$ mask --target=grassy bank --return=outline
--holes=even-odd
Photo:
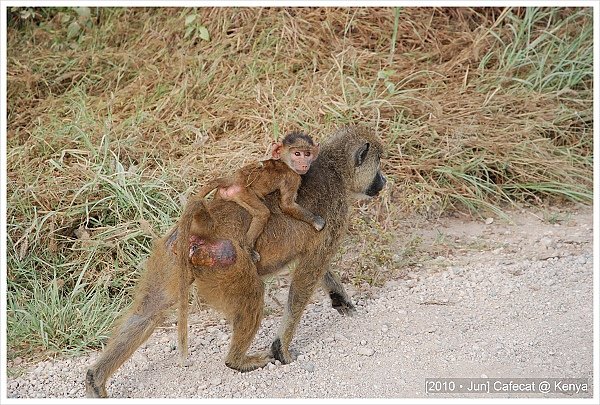
[[[492,8],[303,8],[299,9],[257,8],[72,8],[8,9],[7,247],[9,357],[75,353],[101,344],[115,315],[125,305],[154,238],[168,230],[180,214],[182,197],[211,177],[263,157],[270,142],[289,130],[303,129],[318,140],[345,123],[362,123],[375,127],[388,148],[383,168],[392,182],[380,199],[362,207],[368,215],[352,229],[384,253],[397,231],[389,227],[382,234],[368,231],[377,227],[377,218],[392,218],[403,213],[440,213],[456,209],[476,215],[500,214],[505,205],[560,200],[592,202],[592,61],[592,10],[577,8],[512,9]],[[363,255],[373,273],[355,275],[370,282],[386,277],[377,267],[387,259],[368,252]]]

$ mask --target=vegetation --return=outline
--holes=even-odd
[[[502,214],[505,206],[557,199],[590,203],[592,199],[593,119],[592,113],[593,17],[589,8],[24,8],[8,8],[7,251],[8,357],[75,353],[101,344],[117,312],[126,305],[153,238],[166,232],[178,218],[184,197],[212,176],[264,157],[268,143],[291,129],[303,129],[318,140],[345,123],[369,124],[379,132],[389,151],[383,166],[391,184],[379,199],[357,207],[366,213],[352,223],[351,237],[360,231],[364,254],[356,260],[356,268],[339,269],[352,283],[381,283],[396,270],[391,259],[398,229],[394,224],[400,213],[438,214],[456,209],[476,215]]]

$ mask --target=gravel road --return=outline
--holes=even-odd
[[[343,317],[330,307],[330,301],[319,291],[305,313],[291,346],[297,359],[290,365],[273,364],[243,375],[223,365],[230,334],[229,326],[213,310],[205,309],[195,312],[190,332],[190,366],[178,366],[175,329],[171,323],[160,328],[109,381],[108,390],[111,397],[200,398],[324,398],[509,397],[505,394],[432,394],[425,391],[425,379],[441,377],[487,378],[585,378],[589,384],[587,391],[567,396],[562,393],[538,394],[511,394],[538,397],[591,398],[593,389],[593,216],[591,207],[576,206],[560,214],[561,221],[550,223],[538,213],[521,211],[513,215],[514,224],[448,218],[421,224],[424,244],[431,243],[442,233],[451,242],[449,252],[409,268],[405,277],[391,281],[383,287],[351,292],[358,309],[354,317]],[[10,361],[7,398],[84,398],[84,372],[98,354],[94,353],[87,356],[49,361],[27,366]],[[265,318],[253,346],[257,350],[266,348],[275,336],[280,316],[275,312]]]

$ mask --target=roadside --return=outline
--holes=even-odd
[[[209,308],[195,312],[190,332],[190,367],[179,367],[175,348],[176,331],[172,323],[160,328],[109,381],[108,390],[111,397],[300,398],[375,398],[433,397],[425,392],[425,379],[443,377],[488,378],[586,378],[590,385],[588,391],[571,396],[592,397],[593,295],[593,209],[579,205],[547,215],[530,210],[511,213],[512,225],[501,221],[476,221],[453,217],[422,223],[409,231],[419,232],[423,245],[445,246],[446,250],[432,259],[409,267],[402,278],[388,282],[384,287],[351,291],[358,310],[355,317],[341,317],[330,306],[329,300],[319,291],[305,313],[292,344],[297,360],[288,365],[271,364],[263,369],[243,374],[227,368],[223,363],[231,333],[224,321]],[[9,362],[10,376],[7,383],[8,398],[84,397],[84,372],[98,353],[87,356],[43,362],[22,370],[14,361]],[[251,350],[261,350],[269,345],[279,325],[276,298],[270,300],[266,316]],[[551,397],[566,397],[562,394],[547,394]],[[285,288],[273,295],[285,294]]]

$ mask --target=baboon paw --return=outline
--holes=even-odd
[[[333,308],[337,310],[339,314],[351,316],[356,313],[356,309],[352,302],[346,297],[342,295],[335,292],[330,292],[329,294]]]
[[[261,257],[259,253],[256,250],[252,249],[250,251],[250,255],[253,262],[256,263],[260,261]]]
[[[314,228],[318,231],[320,231],[325,227],[326,221],[322,218],[320,216],[316,216],[315,220],[313,223]]]
[[[102,386],[98,386],[96,380],[95,375],[92,369],[88,369],[86,375],[85,385],[86,389],[86,397],[91,398],[104,398],[108,397],[108,396],[104,383]]]
[[[347,316],[351,316],[355,315],[357,311],[356,310],[355,306],[350,303],[349,305],[347,304],[340,305],[336,306],[334,304],[333,308],[338,311],[341,315]]]
[[[290,364],[293,360],[288,350],[283,348],[281,342],[279,338],[278,338],[273,341],[271,347],[271,351],[272,355],[275,360],[279,360],[283,364]]]
[[[256,354],[258,355],[247,356],[243,359],[236,361],[229,361],[229,360],[225,362],[226,366],[235,370],[242,372],[249,372],[263,367],[274,360],[268,353]]]

